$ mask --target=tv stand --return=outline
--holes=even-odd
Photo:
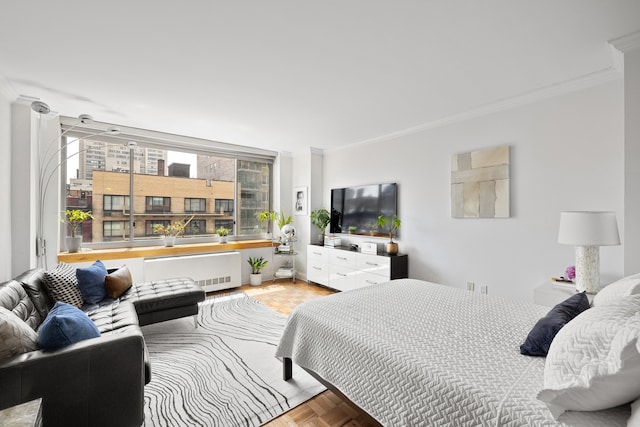
[[[392,255],[382,254],[374,255],[353,251],[346,247],[332,247],[316,245],[307,245],[307,280],[325,286],[341,291],[349,290],[372,285],[395,279],[408,278],[408,255],[404,254]]]

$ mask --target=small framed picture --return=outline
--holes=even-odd
[[[307,196],[307,187],[296,187],[294,191],[294,209],[296,215],[307,215],[307,207],[308,203]]]

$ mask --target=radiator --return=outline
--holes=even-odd
[[[225,252],[219,253],[167,257],[144,259],[144,271],[145,281],[152,281],[175,277],[190,277],[204,288],[207,292],[241,286],[241,254],[237,252]]]

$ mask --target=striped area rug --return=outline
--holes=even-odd
[[[145,426],[258,426],[276,417],[323,391],[324,387],[302,370],[294,365],[294,380],[288,382],[282,381],[282,364],[273,356],[287,319],[244,293],[239,292],[207,299],[201,304],[198,319],[199,327],[195,328],[191,317],[146,326],[142,328],[150,356],[152,380],[145,388]]]

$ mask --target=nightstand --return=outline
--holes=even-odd
[[[556,282],[549,280],[544,282],[534,289],[534,303],[540,305],[548,306],[552,307],[568,298],[576,293],[575,284],[568,284],[560,282]],[[594,294],[588,294],[589,303],[593,301]]]

